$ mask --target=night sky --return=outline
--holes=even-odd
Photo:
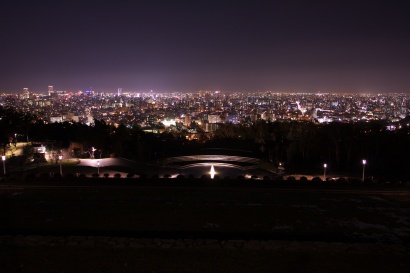
[[[22,92],[22,88],[27,87],[32,91],[45,92],[48,85],[54,85],[55,89],[71,91],[85,90],[92,86],[95,91],[114,92],[119,86],[125,91],[194,91],[198,90],[312,92],[410,92],[410,1],[294,1],[290,0],[282,1],[158,1],[33,1],[3,0],[0,5],[0,92]]]

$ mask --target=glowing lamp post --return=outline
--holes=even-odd
[[[99,176],[99,171],[100,163],[98,159],[97,164],[97,173]]]
[[[325,162],[323,166],[324,167],[324,171],[323,180],[326,181],[326,171],[327,165]]]
[[[60,174],[62,177],[62,155],[59,155],[58,158],[59,158],[60,168]]]
[[[211,179],[214,179],[214,177],[216,173],[213,164],[211,167],[210,173]]]
[[[364,158],[362,161],[363,167],[362,177],[362,181],[364,182],[365,176],[365,166],[367,162]]]
[[[3,174],[6,175],[5,161],[6,159],[5,155],[2,156],[3,166]]]

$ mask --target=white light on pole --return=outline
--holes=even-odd
[[[367,162],[366,159],[363,159],[362,162],[363,166],[362,179],[363,183],[364,182],[365,176],[365,166]]]
[[[324,177],[323,181],[326,181],[326,171],[327,165],[325,162],[323,166],[324,168],[324,172],[323,179]]]
[[[99,176],[99,171],[100,163],[98,159],[97,164],[97,173]]]
[[[59,158],[60,166],[60,176],[62,176],[62,155],[58,155],[60,156],[57,158]]]
[[[5,161],[6,159],[5,155],[2,156],[3,166],[3,174],[6,175]]]

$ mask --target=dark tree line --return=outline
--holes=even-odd
[[[31,140],[40,142],[49,141],[56,147],[67,148],[72,140],[82,144],[88,150],[93,147],[102,152],[104,157],[109,156],[122,157],[142,161],[155,161],[164,157],[199,152],[204,148],[212,147],[238,149],[252,151],[254,156],[263,158],[277,164],[281,162],[285,164],[287,170],[292,171],[317,172],[323,168],[323,163],[327,163],[331,171],[352,174],[360,173],[362,159],[366,159],[368,163],[366,167],[367,175],[410,178],[410,129],[407,125],[410,121],[410,116],[400,122],[401,128],[393,131],[386,130],[386,123],[381,121],[352,123],[334,123],[319,125],[308,122],[271,122],[259,121],[255,123],[241,125],[227,124],[221,125],[210,140],[205,142],[193,141],[187,141],[183,133],[175,133],[165,132],[161,134],[145,133],[139,126],[129,127],[123,124],[117,127],[111,126],[100,120],[96,120],[94,125],[90,126],[80,123],[66,122],[49,124],[33,115],[19,112],[9,108],[0,108],[0,143],[3,148],[12,141],[14,136],[18,134],[19,141]]]
[[[71,142],[76,142],[82,144],[86,150],[91,151],[92,147],[101,152],[104,157],[112,156],[144,161],[154,161],[164,156],[175,155],[189,149],[186,138],[180,134],[164,133],[160,134],[146,133],[139,127],[135,126],[130,128],[122,124],[116,127],[107,124],[102,120],[95,120],[94,126],[88,126],[82,123],[69,122],[55,123],[48,123],[34,115],[29,114],[16,111],[10,108],[0,108],[0,143],[4,150],[11,143],[15,141],[16,133],[20,142],[25,141],[47,143],[53,144],[53,149],[68,148]]]
[[[387,122],[380,121],[349,123],[334,122],[329,124],[316,125],[310,122],[279,122],[267,123],[263,121],[259,121],[251,125],[235,125],[229,124],[221,126],[215,133],[213,141],[226,145],[247,147],[266,159],[276,163],[283,162],[289,171],[317,171],[323,168],[325,162],[334,172],[360,173],[363,158],[367,160],[366,170],[369,175],[392,177],[410,177],[410,129],[409,125],[410,117],[408,117],[396,125],[400,128],[393,131],[387,130]]]

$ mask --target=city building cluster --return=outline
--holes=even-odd
[[[7,106],[12,106],[21,111],[29,112],[50,123],[59,122],[80,122],[91,125],[96,120],[103,120],[108,124],[116,126],[123,124],[129,127],[136,125],[140,126],[144,131],[158,133],[168,130],[175,131],[184,130],[194,134],[199,130],[206,132],[213,132],[222,124],[226,123],[241,124],[250,124],[258,120],[271,121],[301,121],[318,123],[343,122],[354,122],[372,120],[384,120],[389,122],[390,128],[394,128],[394,123],[410,114],[410,94],[353,94],[331,93],[278,93],[269,91],[249,93],[213,91],[201,91],[189,93],[157,93],[152,91],[146,92],[122,92],[121,87],[114,93],[105,93],[92,90],[73,92],[55,91],[53,86],[48,86],[47,92],[41,93],[34,93],[25,88],[18,94],[0,94],[0,105]]]

